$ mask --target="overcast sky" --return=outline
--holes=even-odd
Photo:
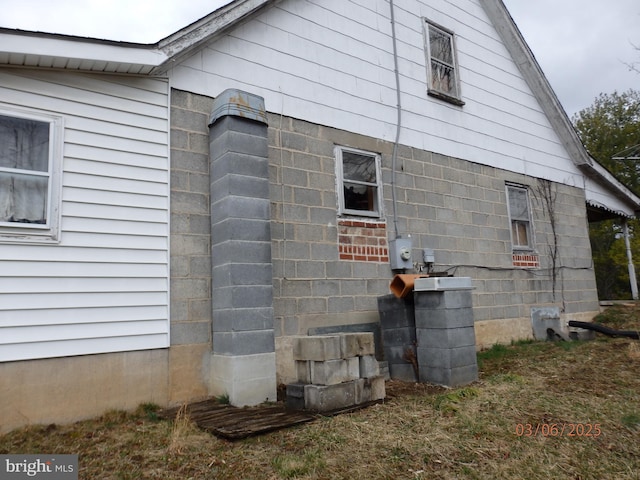
[[[626,64],[640,61],[640,51],[633,46],[640,46],[640,0],[503,0],[519,27],[569,116],[591,105],[599,93],[623,92],[631,88],[640,90],[640,73],[630,72]],[[59,33],[141,43],[153,43],[204,16],[228,1],[224,0],[0,0],[0,27]]]

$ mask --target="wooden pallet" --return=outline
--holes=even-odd
[[[315,420],[317,416],[309,412],[297,411],[289,411],[281,404],[239,408],[228,405],[221,404],[212,399],[190,404],[186,406],[188,416],[198,427],[217,436],[230,440],[236,440]],[[175,407],[161,412],[158,416],[168,419],[172,419],[176,417],[179,407]]]
[[[320,414],[312,412],[296,410],[287,410],[283,403],[240,408],[222,404],[213,399],[210,399],[186,405],[186,412],[190,419],[200,428],[219,437],[229,440],[237,440],[312,421],[323,417],[352,412],[379,402],[370,402]],[[159,417],[167,419],[174,419],[181,407],[175,407],[160,412]]]

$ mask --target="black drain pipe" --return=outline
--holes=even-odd
[[[571,327],[576,327],[594,331],[613,337],[625,337],[640,340],[640,334],[638,331],[626,330],[615,330],[605,326],[597,324],[587,322],[575,321],[569,321],[568,324]]]

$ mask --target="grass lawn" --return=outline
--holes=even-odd
[[[387,382],[387,401],[354,413],[321,419],[301,426],[231,443],[200,431],[184,417],[172,422],[157,419],[154,405],[143,405],[135,412],[109,412],[99,418],[70,425],[35,426],[16,430],[0,437],[0,453],[40,453],[79,454],[80,479],[251,479],[500,479],[640,479],[640,341],[599,335],[594,342],[525,342],[507,346],[497,346],[479,354],[480,382],[458,389],[445,389],[430,385]],[[640,330],[640,307],[620,306],[611,308],[597,319],[615,329]]]

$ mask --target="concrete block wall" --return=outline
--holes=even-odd
[[[310,328],[325,326],[377,322],[377,295],[387,289],[392,276],[387,259],[386,242],[379,241],[388,236],[387,218],[338,225],[334,149],[336,145],[357,146],[364,150],[391,154],[392,145],[375,139],[347,134],[330,128],[277,115],[269,114],[270,159],[272,194],[272,220],[274,279],[274,306],[276,314],[276,334],[280,336],[306,334]],[[357,261],[347,259],[347,241],[354,245],[363,240],[366,235],[376,240],[376,250],[363,253]]]
[[[422,150],[400,146],[397,178],[398,218],[400,232],[411,234],[416,256],[420,257],[420,248],[431,248],[435,251],[436,269],[474,278],[473,304],[478,346],[531,337],[530,307],[557,305],[568,319],[589,319],[599,311],[586,221],[584,191],[554,182],[556,229],[559,238],[554,291],[552,265],[548,252],[553,240],[549,216],[537,192],[538,179]],[[276,331],[278,335],[302,334],[317,326],[370,321],[371,316],[376,316],[376,298],[389,292],[388,285],[392,277],[388,264],[381,262],[340,260],[340,219],[336,214],[334,145],[344,145],[381,154],[386,234],[391,239],[391,143],[272,114],[269,118],[272,195],[272,221],[274,225],[274,250]],[[508,181],[529,187],[536,251],[529,255],[513,256],[505,185]],[[526,267],[537,266],[533,272]]]
[[[532,307],[559,306],[565,319],[588,320],[598,311],[595,277],[592,269],[583,190],[555,183],[557,230],[560,240],[555,293],[548,249],[552,242],[551,226],[542,201],[530,196],[539,268],[533,272],[514,265],[507,208],[505,182],[514,182],[536,190],[538,179],[418,149],[400,146],[397,171],[399,232],[411,234],[416,257],[422,248],[434,249],[437,269],[473,278],[473,308],[477,346],[484,346],[532,336],[530,313]],[[381,154],[385,216],[375,221],[376,232],[385,231],[388,239],[393,235],[391,225],[391,163],[392,143],[268,112],[270,206],[273,272],[273,302],[279,381],[286,382],[297,377],[289,349],[289,335],[305,334],[311,329],[344,325],[375,323],[379,320],[377,297],[388,294],[392,273],[387,262],[340,259],[340,221],[337,215],[334,145],[343,145]],[[172,217],[172,320],[200,322],[204,317],[196,310],[203,300],[195,293],[180,297],[180,286],[191,282],[197,293],[207,281],[187,259],[205,255],[208,237],[195,226],[208,204],[199,195],[200,176],[206,176],[197,143],[198,135],[206,131],[206,113],[212,99],[174,90],[172,122],[172,207],[180,207]],[[178,164],[174,159],[176,153],[184,157]]]
[[[211,394],[221,394],[209,380],[207,359],[211,351],[211,266],[209,168],[209,136],[208,121],[214,99],[172,89],[171,96],[170,156],[171,174],[170,266],[170,291],[171,346],[169,357],[169,389],[171,404]]]

